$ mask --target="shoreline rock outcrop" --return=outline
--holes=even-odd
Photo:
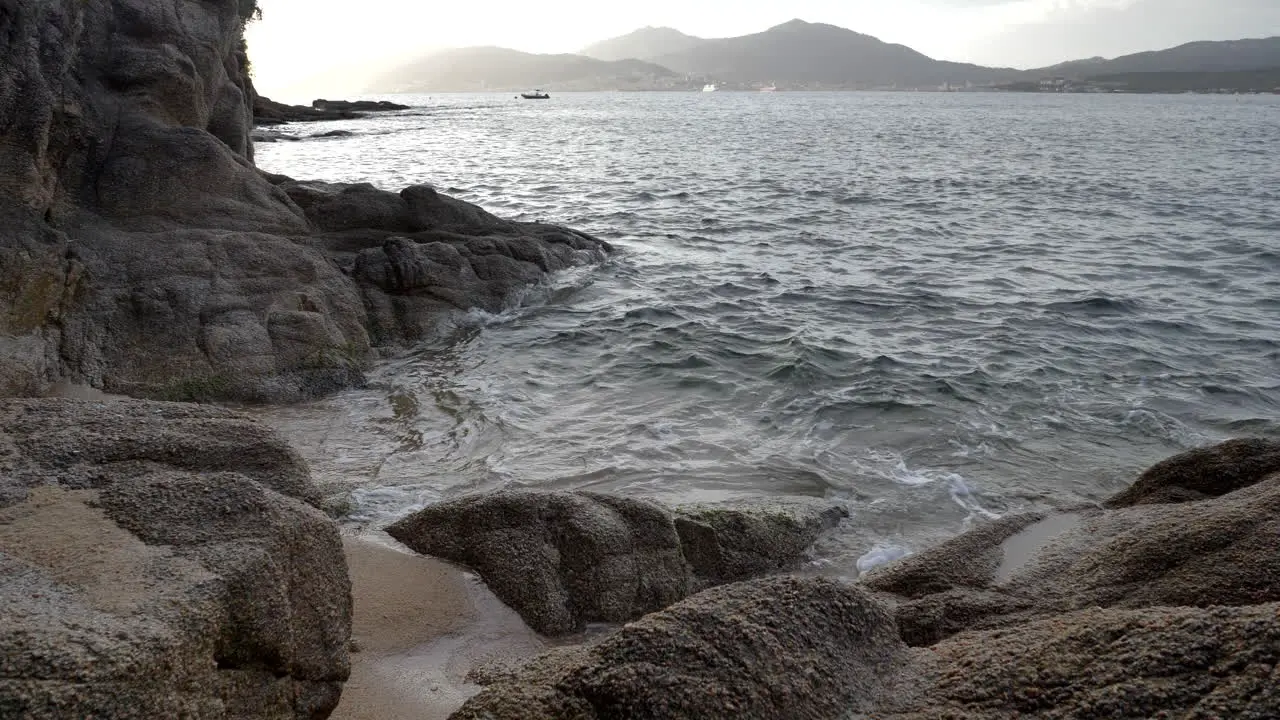
[[[70,717],[325,718],[336,704],[349,671],[351,591],[337,526],[317,507],[317,495],[302,459],[274,432],[250,420],[214,407],[142,401],[93,402],[53,400],[0,400],[0,618],[0,716],[51,720]]]
[[[1278,441],[1236,440],[1172,457],[1144,473],[1132,486],[1105,502],[1107,509],[1089,508],[1053,516],[1029,515],[1006,518],[870,574],[868,587],[903,598],[896,614],[906,640],[912,645],[930,645],[963,630],[992,628],[1087,608],[1122,608],[1240,606],[1280,601],[1280,448]],[[1152,502],[1151,497],[1187,497],[1187,486],[1200,486],[1199,499]]]
[[[410,106],[384,100],[374,101],[354,101],[317,99],[313,101],[311,106],[316,109],[334,111],[381,112],[408,110]]]
[[[699,506],[672,510],[653,502],[590,492],[541,492],[529,490],[505,490],[474,495],[432,505],[388,527],[387,533],[415,551],[462,564],[478,572],[492,591],[538,632],[553,636],[577,632],[590,622],[624,622],[664,608],[704,588],[794,568],[820,535],[848,515],[840,507],[815,499]]]
[[[141,0],[17,2],[0,12],[0,116],[10,119],[0,139],[0,378],[0,396],[32,396],[63,379],[120,394],[174,400],[291,401],[358,383],[365,365],[381,351],[415,343],[444,325],[453,311],[511,303],[530,284],[572,264],[603,261],[609,246],[584,234],[546,225],[508,222],[421,185],[396,194],[372,188],[289,183],[254,167],[252,136],[255,92],[249,77],[242,32],[255,3],[230,0],[169,4]]]
[[[390,112],[408,110],[410,106],[384,101],[333,101],[321,99],[313,101],[312,106],[291,105],[274,101],[260,95],[255,95],[253,105],[253,122],[255,126],[271,126],[299,122],[312,122],[366,118],[369,113]]]
[[[521,720],[534,717],[719,719],[791,717],[830,720],[864,716],[885,720],[993,720],[1016,717],[1137,720],[1154,717],[1275,718],[1280,709],[1280,441],[1237,440],[1171,457],[1143,474],[1130,488],[1097,507],[1005,518],[874,572],[858,585],[787,577],[719,586],[575,649],[551,652],[517,671],[485,678],[489,686],[451,717],[460,719]],[[811,615],[825,605],[839,611],[851,603],[862,608],[856,643],[845,643],[846,624],[815,629]],[[847,679],[833,688],[809,688],[806,696],[788,694],[798,685],[820,674]],[[765,677],[743,681],[755,663],[772,671]],[[809,605],[805,598],[808,593],[828,593],[822,605]],[[775,592],[789,599],[763,612]],[[785,710],[769,698],[788,692]],[[826,632],[835,639],[814,644]]]
[[[907,649],[895,633],[888,609],[861,589],[822,578],[774,577],[713,588],[633,623],[589,646],[553,652],[502,678],[450,716],[456,720],[505,720],[627,718],[662,720],[736,718],[747,720],[841,718],[870,705],[887,687],[896,670],[907,661]]]

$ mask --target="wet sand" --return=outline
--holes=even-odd
[[[383,534],[344,536],[344,548],[350,570],[354,600],[352,674],[343,691],[341,702],[331,717],[338,720],[443,720],[480,688],[465,681],[468,671],[480,664],[529,656],[544,650],[544,643],[508,608],[502,605],[478,580],[450,564],[411,553]]]

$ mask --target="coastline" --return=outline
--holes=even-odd
[[[563,268],[602,261],[610,245],[565,227],[509,221],[420,185],[392,194],[369,186],[299,182],[253,166],[253,89],[242,44],[246,5],[191,3],[180,22],[115,2],[19,5],[6,59],[36,91],[0,94],[0,108],[20,119],[0,140],[0,164],[15,170],[0,196],[0,273],[0,568],[0,716],[55,720],[68,717],[539,719],[550,717],[759,720],[864,716],[902,720],[1060,716],[1106,719],[1202,714],[1265,720],[1280,712],[1280,441],[1240,438],[1159,462],[1106,502],[1064,511],[1005,515],[852,582],[789,573],[822,533],[857,518],[821,499],[792,510],[672,506],[606,493],[512,489],[449,499],[403,518],[388,530],[343,531],[306,460],[283,433],[228,407],[187,401],[292,402],[356,384],[380,352],[420,341],[448,312],[502,306],[512,294]],[[163,56],[148,52],[155,37],[171,40]],[[200,79],[176,90],[166,77]],[[100,156],[83,150],[108,137]]]

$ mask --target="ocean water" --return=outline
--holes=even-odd
[[[556,94],[549,102],[519,101],[508,95],[404,96],[415,110],[374,119],[288,128],[300,134],[347,128],[356,136],[258,145],[259,166],[296,177],[400,187],[425,182],[505,216],[565,223],[612,241],[620,250],[607,265],[561,274],[501,315],[460,314],[443,338],[387,361],[372,373],[370,387],[264,414],[297,442],[330,492],[351,492],[352,522],[378,524],[438,499],[495,487],[590,488],[678,502],[748,496],[815,495],[847,503],[853,518],[818,550],[820,566],[851,575],[1001,514],[1099,500],[1125,486],[1141,469],[1184,449],[1235,435],[1280,437],[1280,97],[839,93],[617,94]]]

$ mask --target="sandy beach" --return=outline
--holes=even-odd
[[[344,535],[343,542],[352,582],[354,602],[352,672],[333,717],[338,720],[443,720],[480,688],[466,682],[465,676],[475,665],[540,653],[545,644],[509,609],[502,605],[477,579],[451,564],[411,553],[383,534]]]

